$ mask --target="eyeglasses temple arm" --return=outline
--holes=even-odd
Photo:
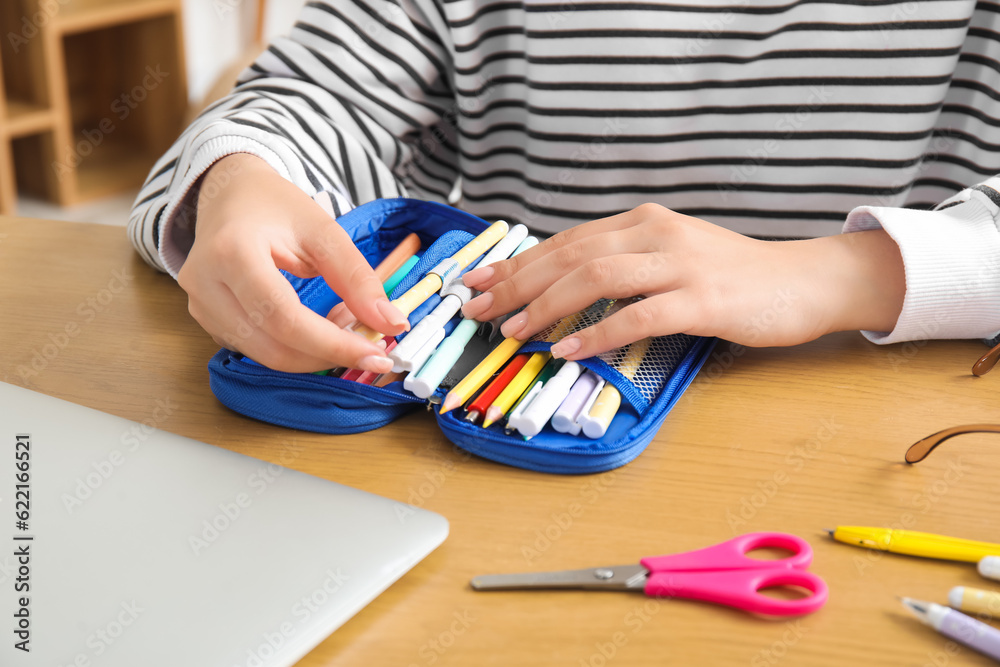
[[[923,460],[937,447],[945,441],[955,436],[970,433],[1000,433],[1000,424],[972,424],[952,427],[938,432],[919,440],[908,448],[903,458],[909,465]]]
[[[1000,343],[992,348],[975,363],[972,368],[972,373],[977,377],[982,376],[989,372],[997,363],[1000,358]]]

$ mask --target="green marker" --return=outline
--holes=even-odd
[[[402,266],[387,279],[383,285],[386,295],[389,296],[419,260],[418,256],[414,255],[407,260]]]

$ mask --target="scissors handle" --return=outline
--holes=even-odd
[[[754,613],[772,616],[791,616],[808,614],[816,611],[824,605],[828,597],[828,588],[824,581],[815,574],[798,569],[786,568],[674,573],[664,572],[652,573],[649,577],[644,590],[647,595],[657,597],[677,597],[705,601],[729,606]],[[809,596],[796,599],[778,599],[759,593],[761,589],[787,586],[800,587],[810,592]]]
[[[644,558],[639,562],[652,573],[659,572],[766,569],[804,569],[810,565],[813,553],[810,545],[802,538],[787,533],[773,532],[756,532],[742,535],[719,544],[698,550],[668,555]],[[746,556],[751,550],[769,547],[778,548],[790,551],[791,555],[778,559],[756,559]]]

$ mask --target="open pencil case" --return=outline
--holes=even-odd
[[[532,439],[506,434],[498,424],[486,429],[462,420],[460,408],[443,415],[433,412],[442,431],[455,445],[479,456],[513,466],[551,473],[572,474],[601,472],[624,465],[640,454],[653,438],[669,412],[699,370],[714,346],[714,340],[680,334],[653,338],[640,364],[626,375],[618,371],[625,355],[616,350],[579,362],[617,388],[622,397],[621,406],[604,436],[598,439],[556,432],[550,425]],[[223,404],[237,412],[259,420],[296,429],[333,434],[357,433],[378,428],[429,402],[405,390],[401,380],[379,387],[330,376],[276,372],[230,350],[220,349],[209,362],[211,389]],[[442,204],[399,198],[378,200],[362,205],[337,219],[373,267],[411,232],[420,236],[422,253],[419,261],[389,296],[396,299],[442,260],[450,257],[489,225],[478,217]],[[324,316],[340,301],[321,278],[303,279],[285,273],[304,305]],[[525,343],[518,354],[547,350],[553,343],[554,325]],[[565,336],[596,321],[600,314],[578,317],[575,326],[559,331]],[[437,304],[436,294],[410,315],[411,325]],[[438,403],[457,378],[450,375],[429,400]],[[491,344],[480,338],[477,350],[488,351]]]

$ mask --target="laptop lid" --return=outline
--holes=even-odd
[[[294,663],[441,543],[448,534],[447,520],[433,513],[8,384],[0,384],[0,616],[4,619],[0,665],[52,667],[285,667]],[[294,461],[294,451],[283,451],[276,459]]]

